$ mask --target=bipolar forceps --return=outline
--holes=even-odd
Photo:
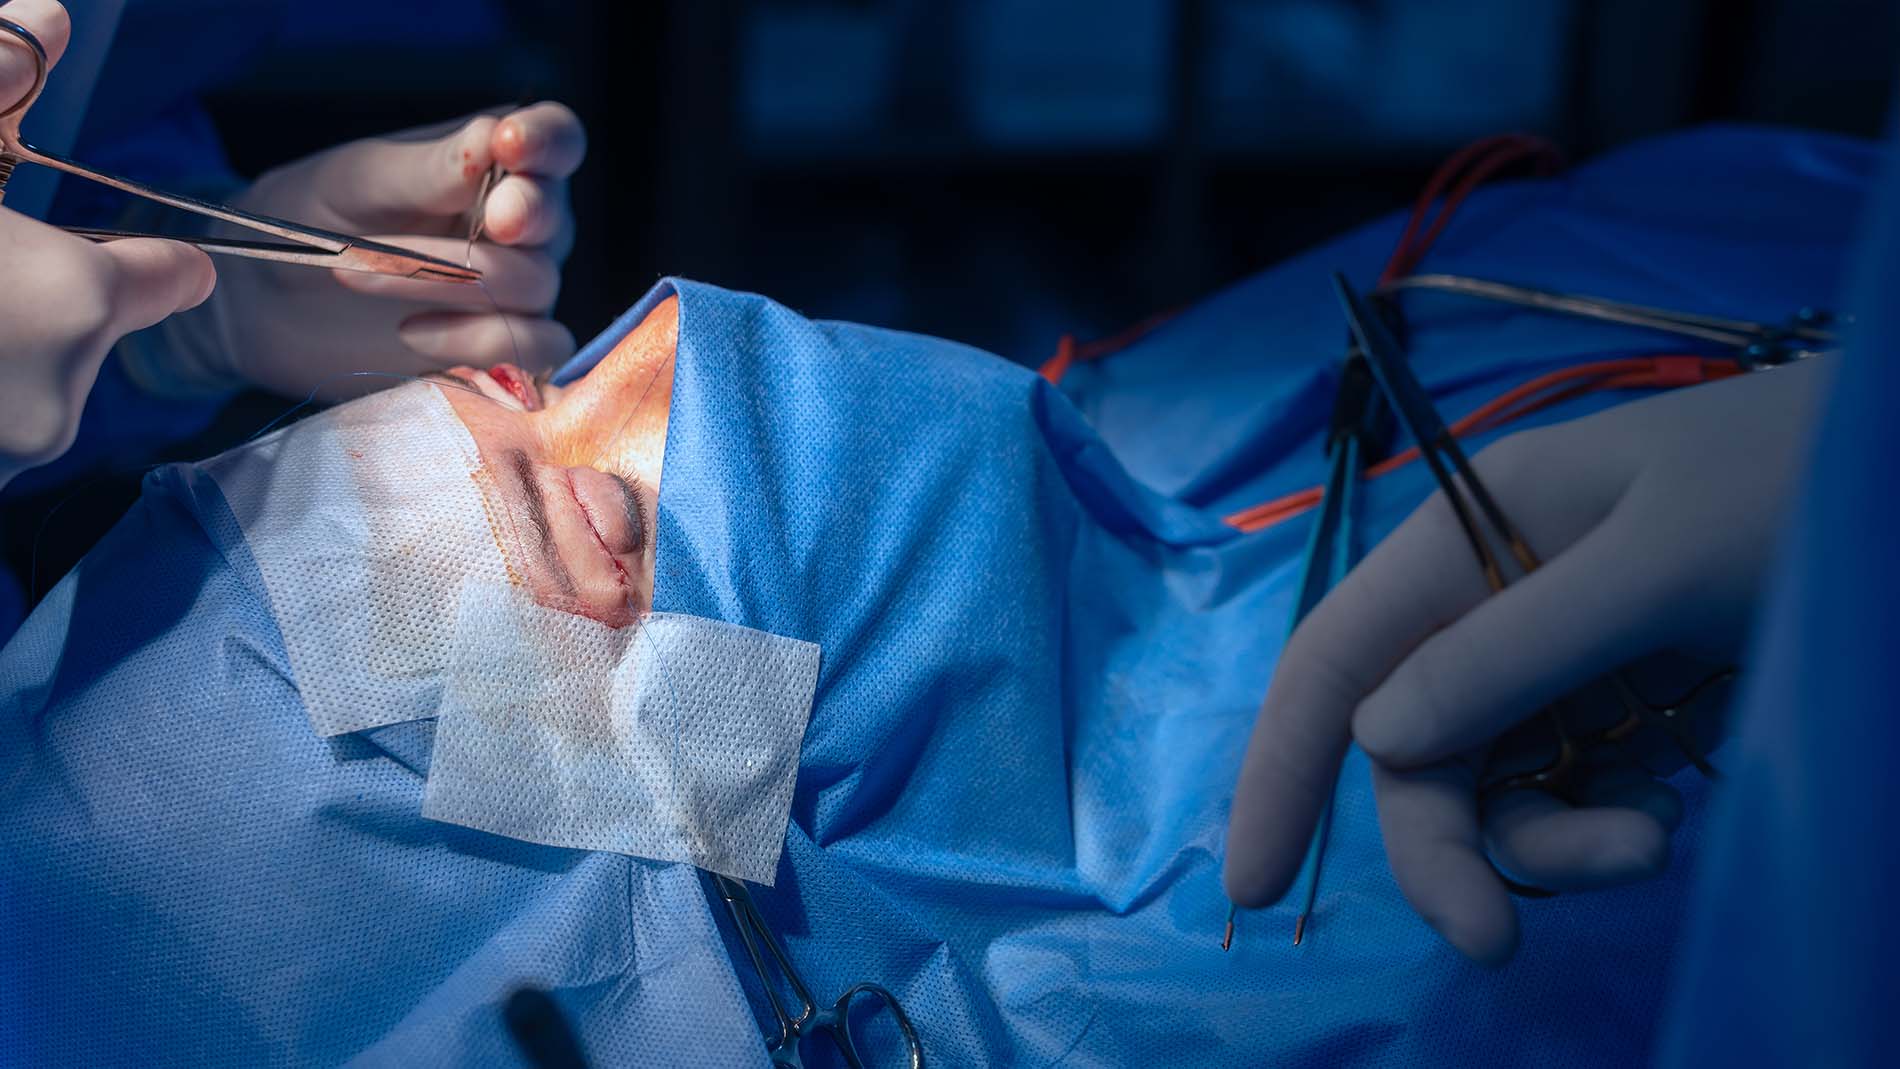
[[[895,995],[876,983],[862,982],[849,987],[830,1007],[820,1008],[776,938],[772,934],[743,883],[716,873],[708,873],[721,899],[725,902],[737,933],[756,972],[779,1030],[776,1037],[767,1036],[767,1049],[772,1065],[795,1069],[802,1067],[801,1044],[812,1031],[822,1030],[831,1037],[850,1069],[862,1069],[863,1065],[850,1025],[853,999],[873,1001],[890,1010],[908,1052],[907,1069],[923,1069],[923,1051],[913,1025]],[[767,954],[797,1000],[797,1014],[790,1013],[766,963]]]
[[[1467,276],[1440,273],[1405,276],[1384,284],[1380,294],[1412,289],[1439,291],[1551,313],[1645,328],[1731,347],[1745,365],[1758,366],[1784,363],[1821,354],[1839,342],[1829,314],[1813,309],[1803,309],[1785,326],[1669,309],[1580,294],[1564,293]]]
[[[8,19],[0,18],[0,30],[18,39],[35,60],[34,84],[24,97],[0,114],[0,198],[15,167],[23,162],[37,164],[182,211],[222,221],[282,241],[266,241],[142,234],[101,229],[67,228],[69,233],[96,241],[133,237],[162,236],[188,243],[208,253],[436,281],[476,283],[482,278],[480,270],[408,249],[328,231],[167,192],[95,169],[30,145],[20,134],[24,116],[46,86],[50,66],[44,46],[30,30]]]
[[[1413,438],[1450,505],[1492,591],[1501,591],[1508,582],[1503,564],[1478,522],[1488,523],[1524,574],[1536,570],[1542,563],[1480,479],[1408,364],[1398,342],[1344,279],[1335,272],[1334,283],[1351,328],[1400,424]],[[1646,724],[1660,726],[1688,762],[1710,779],[1719,776],[1691,734],[1681,714],[1712,684],[1734,677],[1733,669],[1726,669],[1703,680],[1681,698],[1660,706],[1641,699],[1623,671],[1610,674],[1608,679],[1624,717],[1602,730],[1579,734],[1567,723],[1558,704],[1547,707],[1543,714],[1556,739],[1556,755],[1547,763],[1528,772],[1500,776],[1478,786],[1481,798],[1514,789],[1538,789],[1573,802],[1590,753],[1607,745],[1620,746]]]
[[[1290,634],[1351,568],[1356,557],[1357,488],[1366,468],[1379,460],[1387,444],[1387,415],[1366,357],[1354,341],[1342,363],[1330,427],[1326,439],[1327,475],[1315,520],[1309,532],[1288,629]],[[1301,945],[1314,904],[1333,816],[1336,791],[1328,795],[1302,867],[1307,873],[1301,908],[1295,924],[1293,945]],[[1222,943],[1223,950],[1231,949],[1237,907],[1230,905]]]

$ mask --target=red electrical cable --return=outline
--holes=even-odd
[[[1527,134],[1508,134],[1482,140],[1466,147],[1443,164],[1421,193],[1406,227],[1378,281],[1381,288],[1413,272],[1465,200],[1478,187],[1504,168],[1526,161],[1533,161],[1540,176],[1553,173],[1562,165],[1562,153],[1549,141]],[[1442,194],[1444,202],[1432,219],[1431,227],[1420,236],[1419,231],[1432,207]],[[1446,187],[1461,171],[1466,173],[1448,193]]]
[[[1736,364],[1724,359],[1672,354],[1595,362],[1554,370],[1519,385],[1480,406],[1451,425],[1453,436],[1462,437],[1493,430],[1575,396],[1607,390],[1672,388],[1720,379],[1741,373]],[[1322,488],[1316,485],[1225,516],[1226,523],[1248,533],[1262,530],[1313,508],[1322,498]],[[1418,450],[1414,446],[1366,469],[1364,477],[1372,480],[1418,460]]]
[[[1404,231],[1379,280],[1381,287],[1411,272],[1435,242],[1460,205],[1478,186],[1506,167],[1528,160],[1535,162],[1539,175],[1550,174],[1561,166],[1562,154],[1553,144],[1532,134],[1510,133],[1482,139],[1459,150],[1436,171],[1418,199]],[[1039,374],[1052,383],[1058,383],[1073,363],[1093,361],[1122,350],[1178,315],[1178,307],[1153,315],[1114,335],[1080,344],[1067,334],[1059,342],[1057,353],[1039,367]],[[1446,200],[1423,236],[1418,233],[1432,205],[1442,194]],[[1469,172],[1447,193],[1445,188],[1467,168]]]
[[[1728,377],[1741,371],[1733,362],[1692,355],[1663,355],[1591,362],[1546,373],[1503,393],[1452,424],[1450,430],[1458,438],[1495,429],[1577,396],[1608,390],[1673,388]],[[1562,167],[1563,155],[1552,143],[1535,135],[1512,133],[1482,139],[1457,151],[1440,166],[1420,194],[1400,238],[1379,279],[1381,289],[1414,272],[1470,194],[1505,168],[1530,162],[1541,177]],[[1056,384],[1076,361],[1091,361],[1119,351],[1177,315],[1177,309],[1148,318],[1111,337],[1078,344],[1070,334],[1061,337],[1056,353],[1038,369],[1043,378]],[[1230,514],[1223,521],[1247,533],[1262,530],[1311,509],[1321,500],[1323,489],[1315,485]],[[1419,455],[1416,445],[1366,469],[1364,478],[1378,478],[1415,461]]]
[[[1039,375],[1053,385],[1058,384],[1075,359],[1075,342],[1072,335],[1064,334],[1059,340],[1056,353],[1038,368]]]

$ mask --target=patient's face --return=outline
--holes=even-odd
[[[534,381],[508,364],[486,371],[458,367],[441,376],[473,388],[442,391],[481,450],[491,523],[512,575],[543,605],[581,614],[616,627],[631,623],[652,606],[657,501],[672,389],[678,313],[676,299],[668,298],[584,378],[564,388]]]

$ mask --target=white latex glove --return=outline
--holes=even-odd
[[[574,227],[565,183],[585,155],[585,134],[578,119],[563,104],[545,103],[346,144],[267,173],[234,201],[247,210],[415,249],[460,264],[466,259],[468,218],[492,162],[512,173],[493,188],[485,203],[483,235],[473,248],[472,265],[485,273],[486,295],[480,287],[224,258],[218,291],[202,310],[178,319],[166,332],[167,354],[157,368],[127,363],[135,378],[159,393],[213,392],[249,383],[300,399],[315,388],[322,397],[350,396],[391,385],[388,379],[346,377],[349,371],[423,372],[460,364],[518,363],[533,372],[551,366],[573,353],[574,339],[564,327],[546,318],[559,290],[560,266],[572,245]]]
[[[1649,878],[1663,868],[1680,803],[1667,786],[1619,763],[1589,783],[1579,809],[1536,791],[1507,791],[1479,810],[1476,788],[1496,777],[1495,740],[1561,697],[1573,714],[1621,719],[1599,681],[1613,671],[1664,651],[1692,654],[1704,665],[1736,664],[1805,451],[1806,430],[1832,368],[1824,359],[1649,398],[1571,422],[1510,436],[1473,460],[1484,481],[1545,564],[1493,596],[1442,493],[1428,500],[1319,604],[1288,641],[1248,747],[1231,812],[1224,872],[1225,890],[1242,907],[1277,901],[1294,879],[1349,739],[1369,754],[1382,833],[1392,873],[1413,908],[1458,950],[1484,963],[1506,960],[1518,940],[1515,910],[1492,862],[1521,882],[1556,892],[1583,890]]]
[[[24,470],[59,457],[72,443],[86,399],[104,359],[121,336],[204,301],[217,279],[209,258],[189,245],[153,239],[124,240],[98,246],[0,207],[0,487]],[[35,33],[55,64],[68,44],[70,28],[64,9],[52,0],[13,0],[0,13]],[[10,35],[0,36],[0,108],[23,98],[33,84],[34,65],[29,53]]]

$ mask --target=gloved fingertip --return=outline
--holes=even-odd
[[[131,238],[106,242],[100,247],[115,266],[113,299],[115,314],[124,330],[141,329],[166,317],[201,305],[215,289],[216,269],[207,253],[186,243],[158,238]]]
[[[1430,760],[1420,755],[1416,731],[1399,716],[1391,715],[1375,695],[1364,700],[1354,712],[1351,721],[1352,740],[1375,761],[1395,769],[1414,768]]]
[[[1515,954],[1519,940],[1518,926],[1514,922],[1500,929],[1460,932],[1455,936],[1447,935],[1448,941],[1473,963],[1489,969],[1502,968]]]
[[[209,299],[215,291],[218,281],[218,273],[215,262],[209,255],[194,249],[201,258],[201,269],[198,273],[199,290],[180,307],[181,311],[197,307]]]
[[[1629,822],[1615,839],[1600,846],[1597,854],[1598,882],[1604,886],[1615,886],[1656,878],[1667,868],[1670,855],[1670,838],[1668,829],[1648,814],[1642,814],[1647,819]]]
[[[1495,968],[1504,964],[1514,955],[1519,941],[1519,928],[1515,911],[1500,892],[1494,902],[1491,895],[1475,896],[1470,900],[1449,904],[1424,915],[1427,924],[1464,957],[1483,967]]]
[[[16,3],[1,14],[30,30],[39,41],[46,53],[49,66],[57,66],[70,43],[72,24],[70,15],[63,5],[49,0],[41,0],[36,3]],[[0,36],[0,48],[16,42],[11,36]],[[7,7],[6,3],[0,3],[0,7]],[[11,104],[10,100],[0,104]]]
[[[526,126],[518,117],[511,115],[497,121],[492,138],[492,152],[497,162],[511,171],[522,170],[524,165],[532,157],[531,135]]]
[[[557,102],[545,101],[515,111],[501,118],[493,131],[492,150],[497,161],[510,171],[552,178],[565,178],[580,165],[586,154],[587,139],[584,126],[572,110]]]
[[[1284,889],[1276,889],[1260,880],[1256,874],[1242,872],[1230,864],[1223,867],[1222,880],[1223,892],[1229,901],[1240,908],[1249,909],[1267,908],[1278,902],[1284,893]]]
[[[1281,872],[1266,854],[1254,845],[1254,837],[1245,831],[1240,832],[1247,838],[1238,838],[1231,824],[1228,836],[1230,845],[1223,859],[1221,873],[1223,890],[1229,900],[1242,908],[1255,909],[1271,906],[1284,896],[1295,873]]]
[[[518,240],[526,230],[529,220],[530,206],[518,185],[506,182],[490,195],[484,209],[484,225],[488,234],[501,243],[507,244]]]

